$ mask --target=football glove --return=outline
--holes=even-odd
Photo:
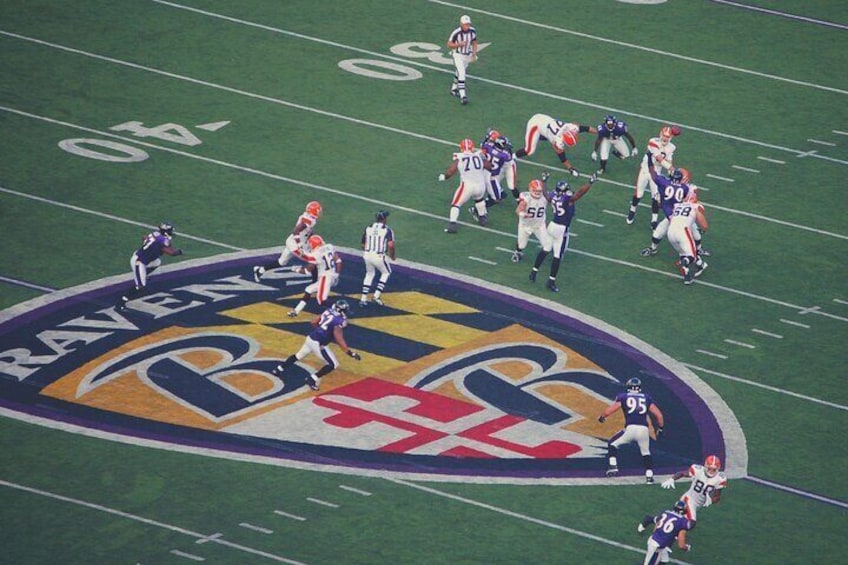
[[[174,254],[175,256],[179,256],[184,254],[184,251],[181,249],[176,249]]]
[[[548,171],[543,171],[541,174],[541,180],[546,183],[550,176],[550,172]]]
[[[637,147],[633,147],[631,151],[631,155],[632,157],[636,157],[638,154],[638,149]]]
[[[570,174],[575,177],[579,177],[579,171],[575,168],[573,167],[569,169]]]
[[[662,488],[665,489],[675,489],[675,481],[673,478],[669,478],[667,479],[661,483]]]
[[[446,177],[444,173],[440,174],[439,173],[438,180],[441,181],[445,181],[446,179]]]
[[[361,359],[361,355],[356,352],[352,350],[350,350],[346,351],[347,355],[353,358],[358,361],[362,360]]]
[[[598,177],[597,172],[591,175],[588,182],[589,182],[590,185],[595,183],[597,181]]]
[[[595,151],[594,150],[591,154],[591,159],[592,161],[596,161],[597,159],[597,152]]]

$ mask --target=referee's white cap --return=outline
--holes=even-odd
[[[460,21],[461,24],[471,24],[471,20],[470,16],[466,15],[462,15],[464,16],[461,16]]]

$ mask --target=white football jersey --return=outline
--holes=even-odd
[[[466,153],[454,153],[453,157],[457,164],[457,168],[460,174],[461,181],[472,186],[483,185],[488,181],[489,175],[488,171],[484,166],[485,158],[480,150],[476,150]]]
[[[525,217],[520,219],[520,223],[524,225],[546,224],[546,210],[549,203],[543,194],[535,198],[531,192],[525,191],[520,194],[520,199],[527,204],[524,209]]]
[[[676,149],[675,144],[670,141],[664,145],[660,137],[655,137],[649,139],[645,155],[642,160],[641,167],[647,171],[647,153],[650,153],[653,157],[654,168],[659,173],[662,166],[670,167],[673,162],[673,155]]]
[[[333,275],[337,274],[336,253],[334,246],[328,242],[312,251],[312,258],[314,258],[318,277],[329,275]]]
[[[685,201],[675,204],[670,219],[670,226],[681,226],[690,228],[696,223],[697,214],[699,211],[703,212],[702,204]]]
[[[725,488],[727,484],[727,479],[723,472],[719,472],[715,475],[711,477],[707,476],[704,466],[695,464],[690,466],[688,473],[691,478],[691,485],[685,496],[697,507],[703,507],[707,496],[712,496],[714,491]]]

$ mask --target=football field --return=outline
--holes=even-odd
[[[155,224],[172,222],[185,257],[166,257],[150,288],[166,292],[180,264],[196,270],[223,259],[236,263],[278,250],[308,200],[324,205],[318,233],[348,254],[359,248],[363,229],[381,208],[389,211],[401,265],[423,266],[481,289],[501,289],[528,303],[555,303],[627,334],[704,383],[727,408],[744,436],[735,438],[736,470],[719,505],[701,510],[689,554],[674,550],[674,562],[705,564],[827,563],[840,561],[848,522],[846,344],[848,340],[848,235],[844,179],[848,170],[848,5],[824,0],[759,0],[727,1],[494,0],[459,3],[436,0],[109,0],[7,0],[0,4],[0,218],[0,563],[101,563],[516,564],[641,563],[646,539],[634,529],[643,515],[668,509],[689,483],[670,491],[632,481],[563,482],[443,480],[266,464],[254,457],[211,456],[189,441],[179,449],[164,448],[152,434],[129,441],[92,431],[69,415],[48,418],[30,371],[51,356],[64,357],[69,376],[84,334],[58,336],[24,362],[17,344],[29,313],[61,296],[68,303],[90,294],[110,306],[97,287],[130,283],[129,256]],[[458,177],[438,182],[463,137],[478,143],[491,126],[522,147],[526,121],[537,112],[595,127],[609,113],[626,122],[639,148],[638,158],[610,159],[607,171],[579,203],[555,294],[542,284],[527,280],[537,246],[532,241],[521,263],[510,262],[517,227],[512,196],[490,210],[488,227],[479,226],[463,206],[457,235],[443,232]],[[649,196],[644,197],[632,226],[624,222],[645,144],[667,123],[681,126],[674,163],[691,171],[710,224],[703,241],[710,267],[690,286],[683,285],[667,240],[653,257],[639,254],[651,238]],[[460,338],[437,330],[470,314],[459,311],[419,317],[420,328],[381,323],[355,311],[345,339],[364,356],[362,370],[336,349],[343,370],[389,371]],[[548,143],[517,163],[520,188],[546,170],[577,188],[598,165],[590,159],[595,136],[583,134],[569,156],[582,178],[569,178]],[[454,71],[444,43],[463,13],[470,15],[480,37],[480,59],[469,67],[467,106],[448,93]],[[394,313],[425,308],[407,294],[424,288],[398,268],[383,295]],[[268,321],[246,305],[237,315],[275,333],[300,293],[272,300],[282,319]],[[338,293],[358,302],[361,261],[349,260]],[[301,344],[306,323],[271,351],[283,359]],[[508,328],[486,319],[467,334],[480,341]],[[204,324],[223,326],[218,316],[160,330],[168,337]],[[110,423],[109,411],[86,407],[88,417]],[[408,350],[408,358],[383,354],[382,346]],[[667,433],[674,434],[676,412],[668,410]],[[687,437],[669,438],[685,454]]]

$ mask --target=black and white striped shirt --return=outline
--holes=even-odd
[[[463,30],[461,26],[453,31],[449,37],[448,43],[465,42],[467,44],[455,48],[454,51],[460,54],[469,55],[473,53],[473,47],[472,43],[477,40],[477,33],[475,27],[469,26],[468,30]]]
[[[363,252],[371,252],[379,254],[387,254],[388,241],[394,241],[394,237],[393,230],[381,222],[375,222],[366,228],[362,238]]]

